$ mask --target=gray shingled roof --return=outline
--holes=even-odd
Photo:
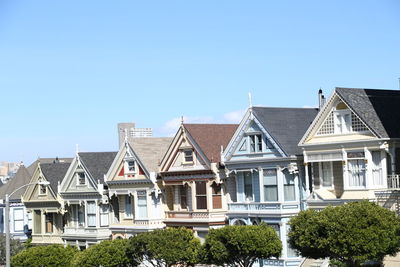
[[[70,163],[40,163],[40,167],[44,176],[46,180],[50,182],[50,186],[55,194],[58,192],[58,183],[62,181],[70,165]]]
[[[335,88],[336,92],[342,99],[360,118],[379,138],[396,138],[400,137],[400,124],[398,123],[400,120],[400,90],[368,89],[345,88]]]
[[[100,180],[103,184],[104,182],[104,176],[108,171],[114,159],[117,154],[117,152],[80,152],[79,155],[80,159],[82,163],[89,172],[92,177],[95,181]]]
[[[169,137],[144,137],[142,138],[130,138],[129,143],[132,148],[141,161],[149,172],[158,172],[159,165],[173,138]]]
[[[287,155],[298,155],[302,153],[298,145],[299,142],[318,113],[318,109],[314,108],[286,108],[264,107],[253,107],[253,112],[260,122]]]
[[[32,176],[37,167],[37,165],[39,161],[42,163],[52,163],[58,160],[58,162],[65,163],[63,162],[70,163],[71,163],[73,159],[74,158],[39,158],[39,159],[35,161],[30,165],[27,167],[28,173],[29,171],[30,176]]]
[[[31,176],[25,166],[21,165],[18,170],[14,177],[9,181],[7,183],[0,187],[0,199],[5,199],[5,195],[11,193],[18,188],[30,182]],[[14,193],[10,198],[10,200],[19,200],[24,193],[26,188],[22,188]]]

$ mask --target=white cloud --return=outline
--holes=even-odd
[[[179,127],[181,123],[182,118],[181,117],[177,117],[167,121],[161,128],[157,130],[161,135],[166,136],[172,136],[175,134]],[[184,123],[212,123],[215,121],[213,117],[206,117],[208,116],[200,117],[195,117],[183,116],[183,119]]]
[[[223,121],[229,123],[239,123],[243,117],[246,111],[247,110],[237,110],[235,111],[234,111],[223,114]]]
[[[234,111],[228,112],[217,118],[209,116],[198,116],[194,117],[188,116],[184,116],[183,119],[184,123],[239,123],[241,120],[246,110],[238,110]],[[156,136],[174,136],[178,129],[181,123],[181,117],[176,117],[169,120],[163,124],[160,128],[156,128],[154,132]]]

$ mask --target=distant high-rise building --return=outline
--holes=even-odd
[[[125,134],[127,134],[127,136],[131,138],[140,137],[151,137],[153,136],[153,132],[152,128],[137,128],[135,127],[135,123],[118,123],[119,146],[121,146],[125,138]]]

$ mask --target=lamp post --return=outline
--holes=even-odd
[[[5,197],[5,220],[6,240],[6,267],[10,267],[10,229],[9,225],[10,221],[9,214],[10,210],[9,199],[14,193],[23,188],[28,186],[37,184],[39,185],[48,186],[50,183],[47,181],[38,181],[38,182],[26,184],[16,189],[12,192],[10,194],[6,194]]]

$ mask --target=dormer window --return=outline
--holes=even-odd
[[[343,102],[339,102],[332,111],[327,117],[325,121],[322,125],[316,135],[337,134],[343,134],[355,132],[359,132],[368,131],[367,127],[364,124]]]
[[[80,185],[84,185],[86,184],[86,180],[85,173],[83,172],[78,172],[77,175],[77,184]]]
[[[125,173],[128,174],[135,174],[136,172],[136,164],[135,160],[131,159],[125,161]]]
[[[189,149],[191,150],[186,150],[182,151],[184,152],[184,162],[187,163],[193,163],[193,150]]]
[[[260,134],[252,134],[254,135],[249,135],[250,143],[250,152],[253,153],[258,152],[262,152],[262,135]]]
[[[39,195],[47,195],[47,186],[45,185],[39,185]]]

